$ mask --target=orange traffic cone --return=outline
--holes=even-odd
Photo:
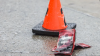
[[[44,19],[44,23],[43,21],[38,24],[32,28],[32,32],[36,34],[43,35],[57,36],[59,35],[59,31],[62,29],[66,30],[69,29],[75,29],[76,28],[76,24],[74,23],[67,23],[66,25],[66,23],[62,9],[61,5],[60,0],[50,0],[48,7],[48,9]]]
[[[53,30],[58,30],[67,28],[66,22],[65,21],[64,16],[61,5],[60,0],[50,0],[47,12],[46,13],[46,14],[42,27],[46,29]]]

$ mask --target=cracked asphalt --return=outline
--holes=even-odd
[[[0,56],[54,56],[53,53],[52,51],[51,53],[51,49],[56,45],[58,37],[47,36],[35,35],[32,32],[32,28],[40,22],[44,20],[45,14],[48,6],[49,0],[5,0],[0,0]],[[65,5],[62,5],[63,10],[64,12],[65,18],[68,23],[75,23],[77,24],[76,31],[76,43],[85,43],[91,46],[93,47],[87,49],[75,50],[73,54],[73,56],[100,56],[100,18],[97,18],[93,16],[88,15],[83,12],[70,8]]]

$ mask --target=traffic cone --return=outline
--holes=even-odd
[[[49,30],[59,30],[67,28],[66,22],[64,16],[63,11],[61,5],[60,0],[50,0],[47,11],[45,17],[42,27]]]
[[[63,29],[65,30],[70,29],[75,29],[76,28],[76,24],[74,23],[66,23],[63,12],[61,5],[60,0],[50,0],[47,11],[45,16],[44,21],[42,21],[38,24],[32,28],[32,32],[39,35],[44,35],[57,36],[59,35],[59,31]]]

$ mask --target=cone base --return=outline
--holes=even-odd
[[[34,27],[33,26],[32,32],[38,35],[44,35],[55,36],[59,36],[59,31],[61,30],[56,31],[52,31],[45,29],[42,27],[43,21],[41,22]],[[67,27],[68,26],[65,30],[70,29],[75,29],[76,28],[76,24],[74,23],[67,23]]]

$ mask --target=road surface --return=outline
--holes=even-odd
[[[40,22],[44,20],[45,14],[48,6],[49,0],[5,0],[0,0],[0,56],[54,56],[53,53],[52,51],[51,53],[51,49],[56,45],[58,37],[47,36],[35,35],[32,32],[32,28]],[[63,9],[66,21],[66,22],[71,23],[75,23],[77,24],[76,33],[76,43],[85,43],[91,45],[92,47],[88,49],[83,49],[74,51],[73,56],[96,56],[100,55],[100,23],[100,19],[96,17],[88,15],[85,13],[72,8],[65,6],[67,5],[62,4]],[[67,3],[66,1],[65,3]]]

